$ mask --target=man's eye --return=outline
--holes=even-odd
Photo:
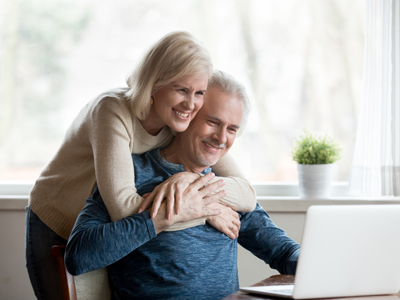
[[[235,128],[228,128],[228,131],[232,133],[236,133],[237,131],[237,129]]]
[[[205,92],[204,91],[200,91],[195,93],[198,95],[204,96]]]

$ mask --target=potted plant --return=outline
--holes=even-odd
[[[294,146],[292,152],[293,160],[298,163],[299,189],[300,198],[317,199],[324,199],[330,197],[332,178],[333,180],[333,163],[340,159],[341,150],[341,146],[330,137],[327,134],[321,135],[314,134],[308,131],[304,130],[304,133],[294,141]]]

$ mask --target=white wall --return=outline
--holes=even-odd
[[[35,299],[29,280],[25,265],[24,247],[25,239],[25,210],[22,208],[10,210],[8,209],[2,209],[0,204],[0,295],[0,299],[17,300],[23,299],[26,300]],[[263,262],[244,249],[240,247],[238,256],[239,274],[240,286],[252,284],[266,278],[275,273]],[[300,241],[304,217],[304,213],[271,213],[270,215],[274,222],[288,233],[288,235],[297,241]]]
[[[0,299],[19,300],[23,299],[26,300],[36,299],[33,292],[25,266],[25,210],[0,210]]]
[[[271,269],[267,264],[239,245],[238,256],[239,282],[240,286],[248,286],[253,284],[273,275],[280,274],[275,270]],[[269,213],[270,217],[277,226],[285,230],[289,237],[300,243],[305,219],[305,213]]]

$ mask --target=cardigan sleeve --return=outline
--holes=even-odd
[[[252,212],[256,206],[257,201],[256,198],[256,192],[250,183],[241,172],[239,167],[229,153],[228,153],[218,161],[216,165],[212,166],[213,170],[217,176],[210,182],[214,182],[220,179],[224,179],[225,185],[216,191],[225,190],[227,195],[218,202],[228,206],[237,211],[246,212]]]
[[[121,103],[122,101],[116,98],[104,98],[93,109],[90,116],[89,133],[89,137],[93,152],[96,181],[112,221],[121,219],[135,213],[144,199],[137,192],[135,187],[134,168],[131,155],[131,148],[134,141],[132,126],[132,118],[129,111],[131,109],[126,105]]]

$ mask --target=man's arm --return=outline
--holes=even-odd
[[[85,206],[77,218],[76,222],[67,244],[65,255],[65,262],[67,270],[73,275],[77,275],[105,267],[122,258],[134,250],[148,241],[156,237],[156,233],[153,222],[149,216],[149,212],[145,211],[140,214],[135,214],[127,217],[115,222],[111,222],[111,218],[101,197],[98,190],[87,201]]]
[[[185,193],[181,214],[172,216],[171,220],[165,219],[165,214],[166,204],[164,203],[160,208],[161,214],[158,214],[155,218],[151,219],[148,211],[132,215],[117,221],[112,222],[110,217],[98,190],[88,199],[86,204],[77,219],[67,244],[65,256],[65,263],[68,271],[73,275],[77,275],[107,266],[117,261],[150,240],[156,237],[161,232],[173,224],[203,217],[209,215],[216,215],[221,212],[208,206],[213,203],[226,194],[223,191],[210,197],[202,198],[220,186],[220,183],[211,184],[205,188],[202,188],[207,181],[212,177],[212,173],[194,182],[191,186]]]
[[[265,210],[258,204],[256,205],[255,211],[243,215],[241,219],[241,228],[238,240],[239,244],[251,252],[259,258],[263,260],[273,268],[277,270],[282,274],[295,274],[300,249],[300,245],[287,236],[285,232],[274,224]]]

